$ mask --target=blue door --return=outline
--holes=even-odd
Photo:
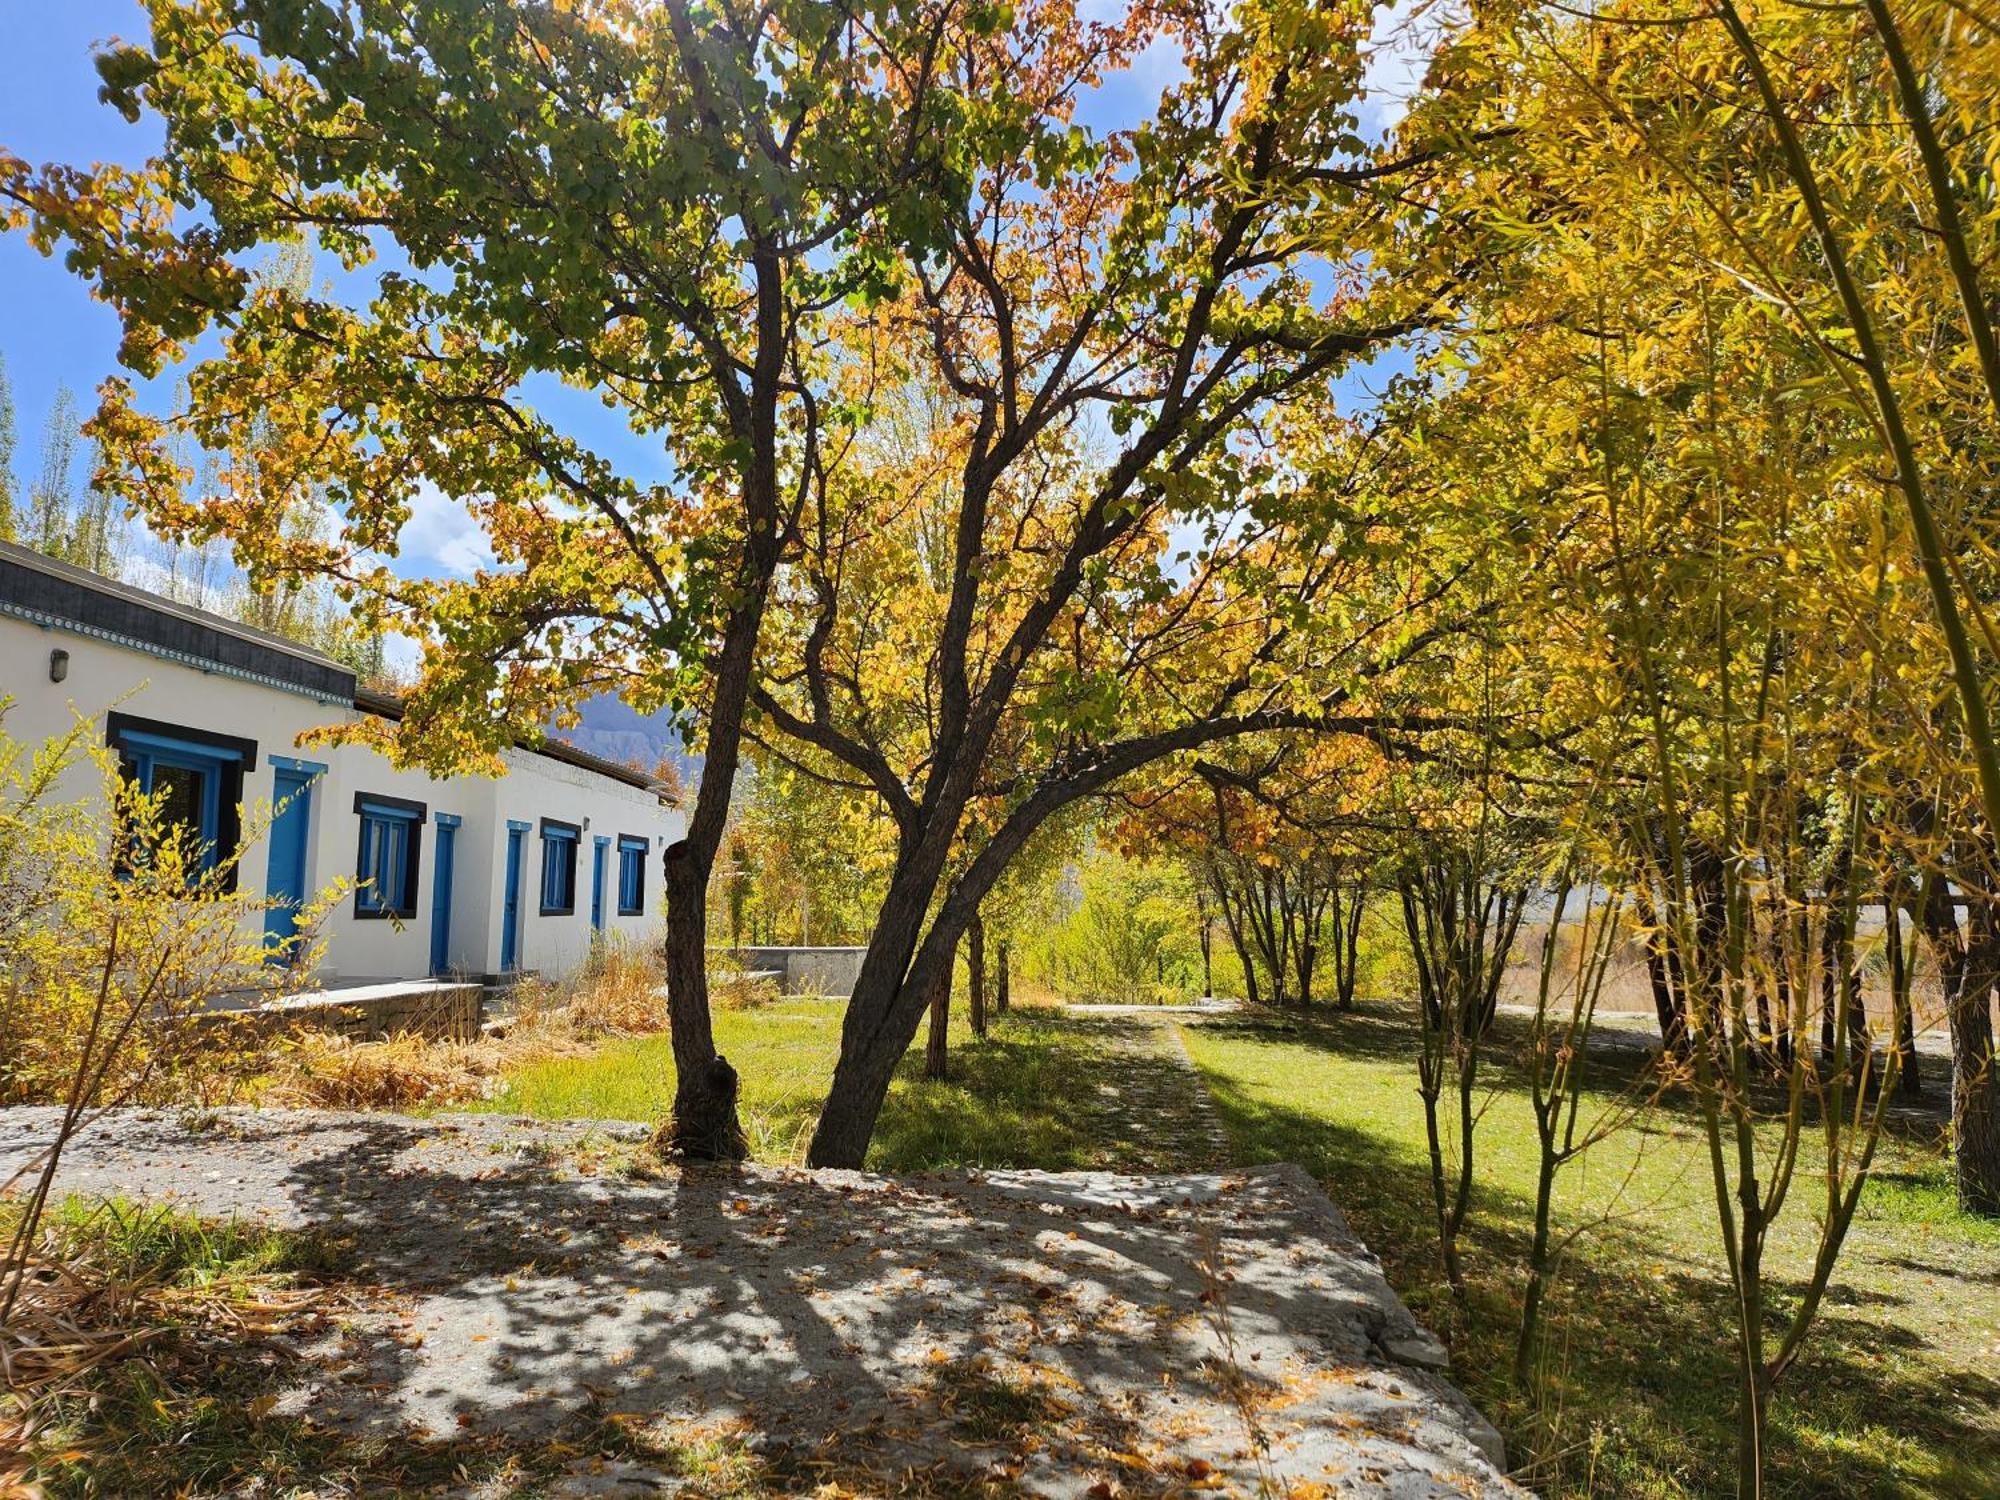
[[[520,907],[520,886],[522,874],[525,836],[529,830],[530,824],[510,821],[507,826],[508,835],[503,892],[503,900],[500,967],[502,972],[513,972],[518,966]]]
[[[606,836],[599,836],[594,839],[592,873],[591,923],[595,931],[602,932],[604,928],[604,893],[607,863],[607,851],[611,840]]]
[[[274,815],[270,830],[266,885],[266,962],[276,965],[292,963],[297,955],[300,914],[306,898],[308,846],[314,781],[326,768],[313,763],[274,757]]]
[[[436,834],[430,952],[430,972],[435,976],[446,974],[449,966],[450,927],[456,832],[462,820],[456,815],[439,813],[434,820]]]

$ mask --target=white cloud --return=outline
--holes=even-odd
[[[1432,54],[1444,32],[1457,28],[1464,18],[1462,0],[1391,0],[1376,11],[1363,78],[1364,91],[1359,113],[1365,130],[1387,135],[1401,120],[1419,89]]]
[[[462,502],[426,480],[414,497],[410,516],[399,534],[400,571],[409,575],[467,578],[483,568],[493,568],[496,560],[483,529]]]

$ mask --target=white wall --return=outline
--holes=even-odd
[[[419,977],[429,970],[438,813],[458,814],[449,957],[451,967],[474,975],[498,972],[501,947],[500,914],[508,818],[536,825],[524,840],[519,966],[556,977],[574,967],[590,950],[590,841],[601,832],[615,839],[607,873],[606,928],[632,940],[650,940],[662,932],[660,851],[683,830],[680,815],[647,791],[532,751],[509,750],[506,776],[442,778],[397,768],[366,746],[299,747],[308,730],[358,719],[352,704],[229,676],[75,633],[0,616],[0,694],[14,699],[4,725],[15,741],[35,742],[67,731],[79,713],[91,721],[90,743],[103,745],[105,717],[112,709],[164,723],[255,740],[256,764],[245,772],[243,796],[246,829],[262,821],[275,791],[272,757],[291,757],[327,766],[313,785],[308,840],[309,884],[316,890],[355,873],[359,839],[356,792],[386,795],[425,803],[416,915],[400,923],[358,917],[350,894],[326,923],[323,979]],[[569,916],[541,916],[541,820],[544,816],[588,826],[579,839],[576,910]],[[650,839],[644,915],[616,916],[615,838],[623,833]],[[240,866],[242,889],[261,896],[268,867],[268,839],[257,838]],[[62,789],[71,798],[95,794],[93,773],[85,766]],[[49,653],[58,647],[69,652],[68,676],[60,685],[49,681]]]

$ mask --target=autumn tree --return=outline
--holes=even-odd
[[[1380,752],[1364,740],[1332,740],[1295,735],[1252,741],[1167,763],[1121,798],[1127,811],[1119,834],[1126,847],[1171,849],[1198,887],[1203,914],[1219,924],[1242,970],[1246,999],[1277,1004],[1311,1004],[1322,969],[1330,970],[1333,1003],[1344,1010],[1354,1003],[1358,978],[1361,926],[1389,831],[1378,814],[1383,771]]]
[[[886,263],[926,253],[943,209],[963,196],[963,141],[988,130],[980,104],[939,87],[945,56],[999,23],[1000,11],[941,0],[856,4],[598,0],[549,7],[429,0],[394,8],[247,0],[150,0],[151,40],[99,56],[106,100],[163,127],[163,150],[141,169],[34,167],[0,151],[0,206],[45,249],[66,243],[69,261],[124,318],[123,363],[144,378],[200,346],[181,422],[148,415],[128,380],[108,382],[94,426],[114,486],[167,534],[227,537],[252,575],[331,577],[362,619],[409,631],[425,642],[424,670],[386,747],[401,761],[458,770],[603,691],[697,715],[704,768],[685,837],[666,854],[668,971],[677,1080],[671,1138],[690,1155],[739,1154],[734,1072],[714,1048],[705,981],[706,892],[725,830],[767,596],[809,484],[851,421],[856,374],[824,341],[827,311],[879,294]],[[389,565],[414,501],[428,489],[463,505],[499,562],[468,581],[399,581]],[[539,409],[563,383],[596,393],[656,453],[652,463],[627,464]],[[311,231],[342,265],[332,291],[252,281],[246,257]],[[261,427],[255,475],[225,463],[215,494],[192,504],[164,450],[177,424],[207,453],[232,454],[250,423]],[[313,538],[275,526],[273,509],[318,487],[338,517],[337,533]]]
[[[1441,271],[1364,310],[1357,301],[1383,177],[1422,166],[1378,161],[1354,131],[1366,14],[1343,7],[1260,4],[1134,16],[1117,28],[1083,22],[1057,4],[1022,9],[1011,38],[953,56],[955,92],[990,100],[1005,119],[969,169],[973,190],[946,214],[943,253],[907,267],[898,295],[875,310],[871,336],[915,395],[930,523],[911,515],[913,485],[855,483],[828,491],[834,509],[805,519],[803,552],[761,710],[877,792],[898,828],[898,856],[843,1027],[842,1053],[810,1153],[817,1165],[858,1165],[897,1061],[987,890],[1047,817],[1155,760],[1241,735],[1288,727],[1376,733],[1390,716],[1368,687],[1428,644],[1422,606],[1447,587],[1448,568],[1398,568],[1391,523],[1366,512],[1340,476],[1362,445],[1335,409],[1329,385],[1349,361],[1397,341],[1432,317]],[[1099,135],[1071,121],[1080,95],[1123,58],[1158,42],[1179,47],[1186,78],[1165,88],[1150,119]],[[923,570],[881,560],[886,547],[929,548]],[[904,665],[878,688],[880,661]]]
[[[1686,1093],[1706,1142],[1715,1230],[1729,1272],[1739,1383],[1739,1493],[1763,1493],[1770,1404],[1803,1354],[1868,1176],[1911,1029],[1907,972],[1891,986],[1892,1018],[1878,1049],[1861,1005],[1859,911],[1885,901],[1900,933],[1914,867],[1937,867],[1923,782],[1952,787],[1953,816],[1978,818],[1980,774],[1905,472],[1884,460],[1883,409],[1838,320],[1846,315],[1763,87],[1725,26],[1636,4],[1576,16],[1535,9],[1483,14],[1440,55],[1438,108],[1480,145],[1466,224],[1508,240],[1467,289],[1465,336],[1432,365],[1424,471],[1452,490],[1494,550],[1544,558],[1519,570],[1521,624],[1500,637],[1575,731],[1565,748],[1607,778],[1577,793],[1607,899],[1631,898],[1661,960],[1666,1078]],[[1874,228],[1861,238],[1868,275],[1909,294],[1892,326],[1904,373],[1925,396],[1907,432],[1929,452],[1928,498],[1969,496],[1984,457],[1943,443],[1963,363],[1915,357],[1938,342],[1948,281],[1911,276],[1903,247],[1925,238],[1879,160],[1880,134],[1815,128],[1850,147]],[[1814,105],[1840,121],[1879,115],[1883,84],[1854,71],[1850,16],[1799,12],[1785,52],[1791,76],[1828,80]],[[1781,1218],[1806,1193],[1812,1202],[1810,1271],[1779,1305],[1765,1263]],[[1983,556],[1942,506],[1931,518],[1952,527],[1963,602],[1991,589]],[[1538,1112],[1556,1096],[1537,1075]]]

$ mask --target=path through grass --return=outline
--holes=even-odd
[[[1541,1420],[1508,1382],[1532,1204],[1535,1157],[1532,1117],[1521,1077],[1501,1066],[1477,1136],[1478,1188],[1466,1249],[1472,1289],[1469,1317],[1456,1313],[1437,1269],[1421,1108],[1414,1089],[1414,1038],[1407,1015],[1386,1005],[1328,1020],[1252,1019],[1181,1027],[1244,1162],[1301,1162],[1342,1206],[1418,1315],[1452,1340],[1457,1379],[1507,1434],[1514,1461],[1538,1460],[1521,1478],[1550,1495],[1705,1496],[1733,1488],[1733,1383],[1725,1278],[1697,1123],[1684,1107],[1665,1105],[1574,1168],[1559,1212],[1567,1224],[1616,1215],[1578,1243],[1565,1268],[1546,1344],[1550,1409]],[[1957,1213],[1945,1164],[1927,1140],[1888,1141],[1804,1359],[1776,1398],[1771,1492],[1799,1496],[2000,1496],[2000,1225]],[[1774,1285],[1796,1285],[1810,1249],[1816,1185],[1802,1171],[1778,1233],[1771,1268]],[[1627,1053],[1608,1053],[1595,1068],[1604,1088],[1620,1088],[1639,1064]],[[1504,1053],[1518,1023],[1503,1018],[1498,1049]]]

